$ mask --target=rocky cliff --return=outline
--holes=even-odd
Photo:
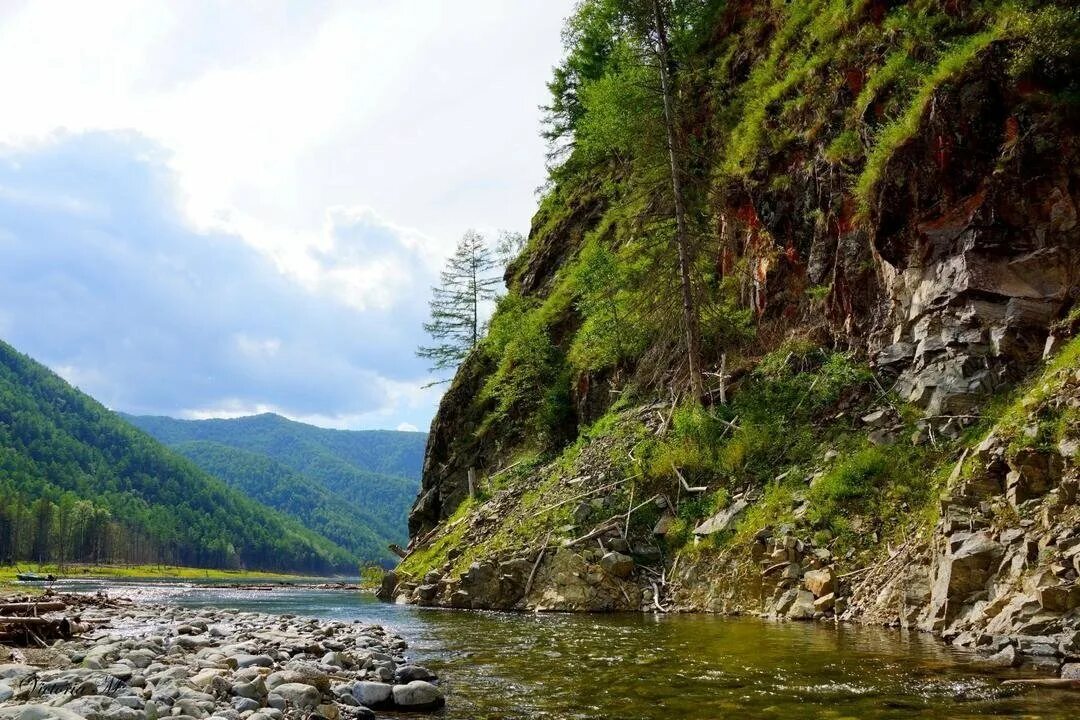
[[[807,2],[689,4],[697,14],[681,36],[680,97],[694,229],[695,281],[710,398],[703,406],[686,400],[687,377],[670,290],[670,192],[652,183],[655,117],[647,113],[625,138],[602,122],[626,60],[582,81],[581,114],[570,159],[556,169],[524,252],[507,271],[508,288],[485,340],[460,369],[432,424],[421,494],[410,518],[410,552],[382,594],[420,604],[560,610],[701,610],[885,623],[927,630],[1013,665],[1025,655],[1055,671],[1080,655],[1080,509],[1076,497],[1080,424],[1080,341],[1070,340],[1080,324],[1080,150],[1077,143],[1077,12],[1064,3]],[[591,33],[622,32],[596,20],[606,4],[588,1],[570,24],[567,73]]]

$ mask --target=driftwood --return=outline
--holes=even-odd
[[[536,558],[527,581],[523,594],[526,602],[534,582],[536,574],[547,550],[551,537],[553,531],[549,531],[543,545]]]
[[[612,530],[620,530],[620,523],[616,520],[611,520],[601,525],[585,535],[575,539],[566,541],[563,547],[571,547],[594,538],[597,538],[606,533]]]
[[[1018,685],[1031,686],[1052,689],[1059,689],[1080,691],[1080,679],[1050,678],[1036,678],[1034,679],[1011,679],[1003,681],[1002,685]]]
[[[52,612],[65,610],[67,607],[67,603],[56,601],[48,602],[16,602],[0,604],[0,616],[12,616],[35,615],[44,612]]]
[[[71,639],[74,635],[90,631],[90,625],[67,618],[54,619],[38,617],[6,616],[0,616],[0,642],[21,645],[35,644],[39,646],[47,646],[46,640]]]
[[[682,488],[689,493],[697,493],[706,492],[708,488],[704,486],[690,487],[685,478],[677,467],[673,463],[672,468],[680,481]]]

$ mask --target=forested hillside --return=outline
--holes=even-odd
[[[335,518],[332,530],[315,523],[312,528],[340,542],[346,536],[367,546],[371,534],[379,538],[382,546],[377,557],[384,557],[386,544],[406,542],[407,515],[419,487],[426,434],[415,432],[330,430],[292,421],[272,413],[235,419],[192,421],[160,417],[126,417],[129,421],[192,458],[197,464],[258,499],[306,521],[314,517]],[[300,485],[292,491],[282,471],[288,471]],[[301,488],[317,491],[317,495],[301,498]],[[239,454],[225,454],[224,447],[240,450]],[[260,471],[267,470],[270,474],[260,478]],[[352,520],[342,525],[348,515]]]
[[[389,561],[393,557],[387,548],[390,542],[403,543],[404,526],[401,522],[395,526],[377,518],[364,508],[330,492],[325,486],[264,455],[207,440],[180,442],[172,447],[207,472],[253,499],[299,521],[304,526],[345,548],[365,562]]]
[[[145,563],[161,562],[206,567],[323,571],[355,566],[352,553],[224,485],[70,385],[43,366],[0,341],[0,559],[22,560]]]

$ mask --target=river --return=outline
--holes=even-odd
[[[825,626],[696,615],[542,615],[438,610],[385,604],[364,593],[296,588],[242,590],[206,584],[130,582],[62,581],[54,589],[77,592],[102,590],[147,601],[362,621],[394,628],[409,641],[411,658],[440,674],[449,697],[444,719],[493,719],[497,718],[711,720],[719,718],[827,718],[831,719],[950,718],[959,720],[1008,717],[1059,720],[1080,718],[1080,694],[1050,690],[1008,691],[999,681],[1019,673],[986,670],[970,653],[954,650],[928,637],[875,628]]]

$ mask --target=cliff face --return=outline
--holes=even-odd
[[[684,62],[682,128],[696,152],[688,163],[695,222],[697,285],[712,407],[686,408],[677,314],[663,305],[669,275],[655,218],[670,209],[670,199],[641,180],[642,147],[632,146],[633,158],[567,164],[535,217],[528,247],[507,272],[510,293],[492,322],[492,337],[462,366],[433,423],[421,494],[409,523],[415,542],[387,593],[415,601],[469,607],[573,609],[690,609],[858,619],[919,627],[998,651],[1045,645],[1058,660],[1080,652],[1065,636],[1080,628],[1077,555],[1077,346],[1058,356],[1080,320],[1080,152],[1076,132],[1076,11],[1052,2],[1024,7],[956,2],[716,3]],[[608,275],[591,270],[598,252],[610,252],[617,262]],[[506,328],[525,334],[539,327],[528,354]],[[615,327],[614,351],[602,346],[603,327]],[[481,489],[468,497],[468,469],[473,468]],[[599,291],[613,274],[620,287]],[[1046,635],[1053,640],[1005,640]]]

